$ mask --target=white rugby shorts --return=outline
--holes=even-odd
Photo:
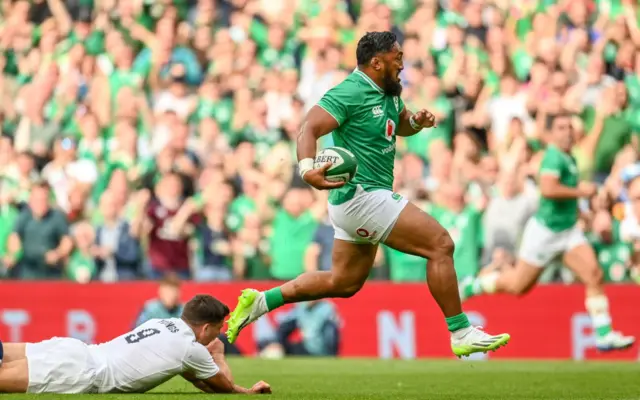
[[[369,243],[373,244],[385,241],[393,228],[401,212],[408,203],[407,199],[400,195],[388,190],[380,189],[368,192],[358,185],[353,198],[339,205],[328,204],[328,213],[335,231],[334,237],[341,240],[358,243]]]
[[[87,345],[79,340],[70,338],[54,338],[43,342],[26,344],[26,355],[29,372],[29,378],[28,393],[52,393],[63,394],[86,393],[95,393],[95,381],[97,373],[95,362]]]
[[[551,230],[538,221],[535,217],[531,217],[526,224],[521,241],[518,258],[533,266],[544,267],[557,257],[587,242],[585,235],[577,225],[565,230],[557,232]]]

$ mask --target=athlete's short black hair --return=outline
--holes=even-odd
[[[224,304],[212,296],[207,294],[198,294],[185,304],[182,314],[182,319],[191,325],[198,326],[208,323],[215,324],[222,322],[229,314],[229,308]]]
[[[397,40],[396,35],[389,31],[385,31],[381,32],[368,32],[360,39],[357,45],[356,56],[358,65],[365,65],[377,54],[391,51]]]

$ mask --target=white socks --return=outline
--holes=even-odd
[[[589,296],[585,300],[585,307],[591,318],[593,327],[597,337],[602,337],[607,335],[611,330],[611,318],[609,312],[609,305],[607,297],[605,295]]]

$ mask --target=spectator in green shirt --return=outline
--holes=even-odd
[[[326,211],[326,202],[322,199],[313,199],[310,189],[293,188],[286,193],[282,202],[282,207],[278,209],[274,218],[270,242],[271,252],[271,273],[274,278],[281,280],[289,280],[304,272],[304,257],[306,249],[312,241],[319,223]]]

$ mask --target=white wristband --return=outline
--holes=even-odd
[[[421,126],[415,122],[414,117],[414,115],[413,115],[409,118],[409,122],[412,129],[417,131],[422,129],[422,126]]]
[[[304,174],[313,169],[314,169],[314,159],[312,158],[305,158],[301,160],[300,160],[298,164],[300,177],[304,178]]]

